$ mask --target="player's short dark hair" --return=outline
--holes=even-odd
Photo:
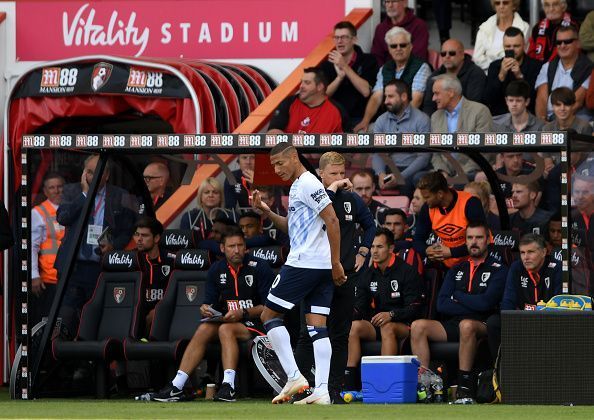
[[[325,87],[328,86],[328,79],[326,75],[322,69],[318,67],[309,67],[304,69],[304,74],[307,73],[313,73],[314,75],[314,80],[316,84],[323,84]]]
[[[253,210],[249,210],[244,212],[239,216],[238,220],[240,221],[241,219],[248,218],[252,218],[258,220],[259,224],[261,220],[261,219],[260,215],[254,211]]]
[[[282,142],[278,143],[272,148],[270,152],[270,156],[272,156],[277,155],[282,153],[284,154],[294,150],[296,153],[296,149],[291,143],[285,142]]]
[[[561,103],[568,106],[573,106],[576,102],[576,96],[572,89],[565,87],[558,87],[551,92],[551,104],[555,105],[556,104]]]
[[[542,249],[546,249],[546,242],[543,236],[533,233],[527,233],[520,238],[519,242],[519,246],[528,245],[532,243],[536,243],[538,247]]]
[[[392,79],[384,85],[384,89],[389,86],[394,86],[399,95],[406,93],[409,101],[410,101],[412,97],[411,88],[409,84],[402,80],[398,79]]]
[[[504,36],[509,37],[523,36],[521,37],[524,38],[524,33],[519,28],[512,26],[508,28],[507,28],[504,33]]]
[[[474,220],[469,222],[467,225],[467,229],[470,228],[483,228],[485,232],[487,237],[489,236],[490,232],[490,228],[486,221]]]
[[[148,228],[154,236],[158,235],[161,236],[164,230],[163,226],[160,221],[153,217],[147,216],[142,216],[137,219],[135,225],[135,229],[142,228]]]
[[[541,192],[542,189],[540,183],[537,181],[527,182],[520,182],[514,183],[512,184],[512,188],[513,190],[513,185],[524,185],[531,192],[532,192],[536,193]]]
[[[357,30],[356,28],[351,22],[347,21],[340,21],[335,25],[333,29],[335,30],[342,29],[348,29],[350,33],[353,37],[357,36]]]
[[[386,241],[388,246],[394,245],[394,236],[392,231],[386,228],[380,227],[376,229],[375,237],[384,236],[386,237]]]
[[[245,237],[243,231],[237,226],[229,226],[221,235],[221,239],[220,243],[224,245],[226,241],[227,238],[236,237],[241,237],[244,242],[245,242]]]
[[[561,222],[562,219],[561,214],[559,211],[557,211],[550,217],[548,225],[551,222]]]
[[[213,224],[216,223],[220,223],[226,225],[224,226],[232,227],[237,226],[235,222],[230,218],[224,215],[218,215],[212,220]]]
[[[531,95],[531,87],[526,81],[522,80],[514,80],[508,84],[505,90],[505,97],[522,97],[526,99],[530,99]]]
[[[433,171],[424,175],[419,181],[416,187],[421,190],[427,190],[432,193],[436,193],[440,191],[446,192],[450,190],[446,179],[444,175],[439,171]]]
[[[390,208],[382,212],[384,216],[384,221],[387,216],[391,216],[396,215],[401,216],[404,222],[406,222],[407,218],[406,214],[402,209],[398,208]]]

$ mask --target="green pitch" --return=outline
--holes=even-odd
[[[5,389],[0,394],[0,418],[135,418],[150,419],[173,418],[246,419],[329,419],[338,418],[343,420],[354,419],[366,419],[385,420],[393,418],[406,419],[429,419],[433,420],[452,419],[468,419],[477,420],[500,419],[512,420],[517,419],[581,419],[594,418],[594,407],[532,406],[477,405],[473,406],[453,406],[444,404],[424,405],[366,405],[359,403],[342,406],[297,406],[287,405],[273,406],[266,400],[246,400],[235,403],[219,403],[200,401],[181,403],[165,403],[139,402],[118,399],[105,401],[72,399],[46,399],[34,401],[11,401]]]

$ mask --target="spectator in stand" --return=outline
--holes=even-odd
[[[524,160],[522,152],[505,152],[501,154],[503,166],[495,171],[498,173],[512,177],[516,177],[529,174],[534,171],[534,165]],[[500,188],[505,198],[511,198],[512,194],[512,184],[507,181],[500,180]]]
[[[141,303],[142,313],[140,330],[145,334],[143,337],[148,337],[154,317],[154,312],[156,304],[163,298],[164,292],[167,287],[170,275],[173,269],[175,259],[175,255],[164,249],[160,244],[160,240],[163,234],[163,226],[156,218],[145,216],[139,218],[135,226],[134,239],[143,277],[142,291],[145,296]]]
[[[543,121],[539,119],[533,114],[528,109],[531,102],[531,87],[525,80],[514,80],[508,84],[505,90],[505,102],[507,106],[508,113],[503,114],[496,116],[493,120],[497,130],[503,132],[520,132],[541,131],[544,125]]]
[[[349,118],[343,108],[326,95],[328,83],[326,76],[319,67],[309,67],[304,69],[298,93],[283,100],[274,113],[269,125],[268,134],[293,133],[341,133],[350,131]]]
[[[375,57],[379,66],[383,65],[390,60],[390,53],[385,38],[386,33],[394,27],[401,27],[408,31],[411,35],[413,44],[412,49],[412,54],[426,61],[428,57],[428,49],[429,33],[427,23],[415,15],[413,10],[407,7],[407,0],[384,0],[386,11],[386,19],[376,26],[371,52]]]
[[[197,208],[185,213],[182,217],[180,225],[180,229],[192,229],[198,241],[210,238],[213,225],[213,220],[220,216],[227,216],[222,186],[216,178],[208,177],[201,184],[197,192]]]
[[[491,206],[492,190],[488,181],[473,181],[464,186],[464,191],[468,192],[481,201],[485,215],[486,215],[487,222],[491,230],[501,230],[499,216],[491,211]]]
[[[34,297],[30,300],[30,325],[35,326],[43,317],[48,315],[55,295],[58,278],[57,271],[54,266],[58,250],[64,235],[64,227],[57,222],[56,217],[57,211],[63,198],[64,178],[56,173],[48,173],[43,182],[43,190],[46,200],[34,207],[31,213],[31,291]]]
[[[488,317],[496,311],[504,290],[507,268],[495,261],[489,254],[490,230],[484,222],[468,223],[464,236],[465,247],[470,260],[462,262],[447,272],[437,298],[437,311],[445,316],[443,321],[427,320],[416,320],[411,326],[411,341],[412,353],[417,356],[421,364],[421,369],[429,367],[430,359],[429,342],[460,342],[457,397],[456,404],[474,403],[476,389],[476,378],[472,372],[477,346],[478,339],[487,335],[487,327],[485,323]]]
[[[227,207],[234,210],[236,207],[245,208],[251,207],[249,199],[251,196],[251,191],[254,177],[255,163],[255,154],[239,154],[238,159],[239,169],[232,172],[236,182],[232,185],[226,177],[224,184],[224,196]]]
[[[430,119],[426,114],[410,105],[411,93],[410,88],[404,81],[395,79],[387,83],[384,88],[384,101],[387,111],[378,118],[373,128],[374,133],[425,133],[431,131]],[[372,167],[379,178],[378,181],[380,189],[396,187],[400,188],[401,195],[411,196],[414,190],[414,186],[418,180],[428,168],[431,157],[431,153],[397,153],[381,155],[375,152],[372,156]],[[395,175],[386,183],[384,179],[388,173],[392,173],[391,165],[396,166],[406,185],[399,185]]]
[[[572,188],[572,197],[575,204],[575,209],[571,212],[572,228],[572,243],[578,246],[585,247],[589,250],[593,263],[594,261],[594,176],[575,175],[573,179]]]
[[[505,288],[501,304],[501,310],[536,310],[539,301],[547,302],[554,296],[562,293],[562,276],[561,263],[547,254],[546,242],[542,236],[530,233],[521,237],[519,243],[520,259],[513,262],[510,267],[505,282]],[[501,321],[500,314],[496,313],[489,317],[487,321],[488,340],[491,353],[495,360],[497,356],[501,340]]]
[[[438,109],[431,115],[431,131],[435,133],[480,132],[493,132],[493,121],[488,108],[483,104],[469,100],[463,96],[461,83],[458,78],[450,74],[442,74],[433,78],[434,82],[432,89],[433,97]],[[478,165],[465,155],[454,153],[453,155],[460,164],[465,174],[469,174],[471,179],[479,169]],[[434,153],[432,160],[433,169],[451,174],[455,171],[453,166],[448,162],[443,153]],[[485,73],[479,70],[483,78]]]
[[[466,247],[464,235],[469,222],[474,221],[486,222],[486,220],[481,201],[467,192],[454,190],[449,188],[447,181],[440,171],[429,173],[422,177],[417,186],[425,201],[418,215],[413,245],[417,252],[426,257],[431,261],[441,262],[449,268],[467,259],[468,251]],[[439,237],[440,242],[430,246],[425,244],[432,230]]]
[[[369,171],[363,170],[351,175],[350,179],[353,186],[353,191],[360,196],[364,203],[369,209],[376,222],[379,222],[378,218],[379,216],[378,209],[387,207],[385,205],[373,199],[373,197],[376,187],[373,176]]]
[[[584,20],[581,25],[579,35],[580,42],[583,52],[587,54],[589,59],[594,62],[594,11],[590,11],[586,16]]]
[[[440,67],[432,73],[427,83],[423,103],[423,110],[426,114],[431,115],[435,112],[437,108],[433,94],[433,86],[437,76],[444,74],[449,74],[458,78],[462,87],[462,94],[469,100],[479,102],[483,100],[485,85],[486,87],[486,77],[482,69],[472,61],[472,57],[464,53],[464,45],[459,40],[451,39],[443,43],[440,54],[442,58],[442,63]]]
[[[503,40],[504,34],[507,29],[514,27],[520,30],[524,37],[528,37],[529,24],[523,20],[517,11],[520,5],[520,0],[491,0],[491,4],[496,13],[484,22],[480,26],[476,35],[476,40],[473,55],[473,61],[486,73],[491,63],[504,57]]]
[[[506,56],[491,63],[488,70],[484,101],[489,106],[491,111],[494,116],[504,114],[509,111],[504,98],[507,88],[511,83],[516,82],[523,81],[527,83],[529,87],[528,96],[530,102],[528,106],[531,112],[535,110],[536,92],[533,88],[542,65],[541,62],[530,57],[525,54],[525,40],[523,32],[515,27],[510,27],[505,32],[503,39],[503,46]]]
[[[430,66],[421,59],[416,57],[412,53],[411,34],[403,28],[395,27],[386,32],[385,39],[391,55],[391,60],[387,61],[379,70],[373,92],[368,101],[362,121],[354,128],[354,132],[367,131],[372,120],[378,111],[383,100],[383,90],[385,85],[393,79],[397,79],[402,80],[410,86],[412,91],[410,102],[414,108],[418,108],[421,106],[428,78],[431,72]]]
[[[578,24],[567,10],[567,0],[542,0],[542,4],[545,14],[545,18],[539,21],[533,28],[529,41],[528,56],[545,63],[553,59],[557,54],[556,34],[559,28],[571,25],[578,27]]]
[[[546,226],[552,214],[539,208],[538,209],[536,201],[541,190],[540,186],[538,182],[532,182],[527,184],[515,183],[512,186],[512,200],[514,208],[519,210],[510,216],[510,221],[511,229],[517,231],[522,235],[527,233],[544,234],[546,231]]]
[[[413,238],[416,230],[416,219],[424,203],[424,199],[419,189],[417,187],[413,194],[410,204],[409,212],[409,216],[407,220],[407,223],[409,227],[409,235]]]
[[[341,21],[334,26],[334,39],[335,49],[330,52],[327,60],[320,65],[321,70],[326,74],[329,84],[326,90],[327,95],[332,98],[342,106],[351,119],[349,125],[354,127],[363,117],[367,100],[371,93],[371,88],[375,85],[378,66],[374,57],[369,54],[365,54],[357,44],[357,30],[353,24],[347,21]]]
[[[356,299],[354,309],[354,316],[348,340],[348,359],[345,380],[345,390],[359,390],[357,378],[361,375],[357,372],[361,358],[361,341],[374,341],[381,338],[381,355],[396,355],[399,351],[399,341],[409,336],[410,325],[413,321],[422,317],[424,306],[424,294],[422,280],[416,271],[393,253],[394,249],[394,239],[392,233],[384,228],[379,228],[376,233],[371,248],[371,257],[372,265],[364,274],[356,290]]]
[[[589,85],[589,80],[594,64],[581,52],[578,37],[578,29],[574,26],[560,27],[556,34],[556,43],[558,47],[558,56],[543,65],[539,73],[535,86],[537,90],[536,109],[536,116],[546,121],[551,121],[553,113],[550,95],[553,90],[560,87],[568,87],[574,92],[576,97],[574,108],[577,116],[583,115],[586,120],[590,120],[590,116],[584,106],[585,98]]]
[[[172,194],[173,192],[169,186],[170,172],[166,164],[161,162],[152,162],[146,166],[143,172],[143,177],[151,196],[154,209],[158,209]]]
[[[544,125],[542,131],[573,131],[579,134],[592,135],[593,131],[592,126],[586,121],[577,117],[575,112],[576,96],[574,92],[569,87],[558,87],[551,94],[551,101],[555,118],[554,120]]]

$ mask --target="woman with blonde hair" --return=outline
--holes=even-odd
[[[473,61],[487,73],[490,64],[497,59],[503,58],[504,54],[503,43],[503,37],[505,30],[512,26],[521,30],[524,35],[524,39],[528,39],[530,25],[522,19],[518,12],[521,0],[491,0],[491,4],[496,13],[481,24],[477,32],[475,46],[473,56]]]
[[[468,192],[481,201],[487,220],[487,222],[491,230],[500,230],[500,220],[497,214],[493,213],[491,210],[491,204],[492,190],[490,184],[486,181],[475,181],[467,183],[463,190]]]
[[[213,223],[216,218],[222,216],[230,218],[234,220],[234,212],[225,208],[223,189],[221,183],[215,178],[208,176],[200,185],[197,191],[196,201],[197,207],[182,216],[180,227],[182,229],[191,229],[197,232],[199,240],[209,238]]]

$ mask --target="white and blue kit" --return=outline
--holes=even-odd
[[[319,215],[327,206],[333,205],[322,184],[312,173],[306,171],[293,182],[289,193],[288,226],[291,248],[286,262],[274,282],[267,299],[266,306],[280,313],[285,313],[292,309],[295,305],[303,300],[305,313],[312,313],[324,315],[329,314],[333,291],[331,255],[329,242],[325,224]]]

